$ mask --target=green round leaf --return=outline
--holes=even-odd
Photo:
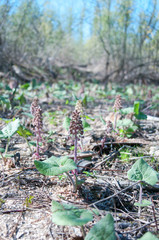
[[[143,235],[145,236],[143,236],[138,240],[159,240],[159,238],[158,238],[150,232],[148,232]]]
[[[134,111],[134,108],[132,107],[127,107],[129,108],[124,108],[120,110],[121,113],[125,115],[131,113],[135,112]]]
[[[158,173],[147,164],[143,159],[139,159],[139,160],[135,162],[131,169],[128,171],[127,176],[128,174],[128,179],[132,180],[133,181],[140,181],[138,180],[144,181],[149,184],[151,185],[155,185],[158,180]]]
[[[21,120],[17,119],[16,120],[9,123],[2,129],[3,136],[9,138],[13,136],[17,131],[20,125],[20,121]]]
[[[47,159],[47,160],[40,162],[42,161],[37,161],[35,160],[34,162],[37,169],[40,173],[45,175],[48,176],[52,176],[61,174],[65,172],[67,172],[73,170],[77,168],[75,162],[71,159],[70,159],[66,156],[62,157],[58,157],[52,156],[52,157]]]
[[[92,215],[91,211],[83,209],[79,209],[75,206],[68,204],[61,204],[55,201],[52,201],[52,212],[53,212],[52,216],[52,220],[55,224],[59,225],[76,226],[81,226],[85,224],[93,219],[93,215]]]
[[[104,218],[101,219],[98,223],[94,225],[92,229],[90,230],[85,239],[86,240],[114,240],[116,239],[114,227],[114,222],[113,218],[111,214],[107,214]]]
[[[137,202],[133,205],[138,206],[139,206],[143,207],[152,205],[152,202],[145,199],[146,200],[142,200],[142,203]]]

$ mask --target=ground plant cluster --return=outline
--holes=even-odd
[[[20,82],[15,86],[3,77],[0,86],[0,227],[0,239],[21,239],[26,240],[37,239],[42,240],[46,239],[65,240],[132,240],[136,239],[147,240],[155,240],[159,239],[159,126],[159,89],[158,85],[134,84],[116,84],[110,83],[104,84],[96,80],[88,81],[84,83],[72,80],[58,80],[53,83],[33,80],[25,82]]]

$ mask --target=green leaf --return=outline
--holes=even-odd
[[[142,159],[140,159],[133,164],[132,168],[128,171],[127,176],[128,174],[128,179],[132,180],[133,181],[140,181],[138,180],[144,181],[149,184],[152,185],[156,184],[156,183],[158,180],[158,173],[153,169],[141,158]]]
[[[134,125],[135,126],[130,127],[125,130],[125,134],[129,139],[131,137],[134,132],[138,129],[138,127]]]
[[[145,199],[141,201],[143,202],[141,203],[137,202],[133,205],[138,206],[139,206],[143,207],[152,205],[152,202]]]
[[[159,240],[159,238],[158,238],[150,232],[148,232],[144,234],[139,240]]]
[[[5,138],[9,138],[13,136],[17,131],[20,125],[20,121],[21,120],[17,119],[16,120],[11,122],[6,125],[8,126],[5,126],[2,130],[3,135]]]
[[[93,227],[89,232],[85,238],[85,240],[114,240],[116,239],[114,227],[114,222],[113,218],[111,214],[108,214],[103,218],[96,224]]]
[[[106,125],[106,122],[100,114],[100,119],[103,124]]]
[[[31,84],[27,83],[22,85],[19,87],[22,89],[28,89],[30,85]]]
[[[34,141],[30,141],[29,144],[33,146],[36,146],[36,142]],[[40,144],[39,143],[39,145],[40,145]]]
[[[18,129],[17,133],[21,136],[25,138],[29,137],[27,136],[32,136],[33,135],[31,131],[24,127],[25,126],[20,125],[20,127]]]
[[[128,95],[129,96],[134,94],[133,91],[132,87],[131,86],[127,88],[126,91],[126,92]]]
[[[26,103],[26,97],[25,99],[24,94],[21,94],[18,98],[19,101],[21,106]]]
[[[0,139],[5,138],[2,131],[0,129]]]
[[[117,123],[117,127],[121,128],[124,127],[129,127],[134,125],[134,122],[130,119],[126,119],[126,118],[122,120],[118,120]]]
[[[40,162],[42,161],[36,161],[35,159],[34,163],[37,169],[40,173],[45,175],[48,176],[52,176],[62,174],[65,172],[67,172],[73,170],[77,168],[75,162],[71,159],[70,159],[66,156],[62,157],[58,157],[52,156],[52,157],[47,159],[47,160]]]
[[[84,107],[88,107],[87,106],[88,99],[87,101],[87,96],[86,94],[82,100],[82,104]]]
[[[84,130],[85,131],[91,130],[92,129],[90,125],[87,121],[83,119],[82,122]]]
[[[140,102],[134,102],[134,111],[135,115],[138,115],[139,114]]]
[[[59,225],[76,226],[81,226],[85,224],[93,219],[93,215],[92,215],[91,211],[83,209],[78,209],[77,207],[70,204],[61,204],[55,201],[52,201],[52,212],[53,212],[52,216],[52,220],[55,224]]]
[[[5,88],[5,90],[12,91],[12,89],[8,86],[10,85],[6,85]]]
[[[5,152],[5,149],[4,148],[0,148],[0,152],[3,153]]]
[[[37,85],[36,79],[32,79],[31,85],[33,90],[34,89],[38,86]]]
[[[75,94],[73,93],[72,92],[72,96],[75,101],[79,100]]]
[[[71,119],[67,116],[64,118],[63,125],[63,126],[68,132],[70,125]]]
[[[120,110],[121,114],[127,115],[126,114],[134,113],[134,108],[132,107],[127,107],[129,108],[125,108]]]
[[[83,117],[90,120],[95,121],[95,119],[90,117],[86,115],[83,116]]]
[[[143,119],[147,119],[147,115],[141,112],[140,111],[138,115],[135,115],[136,118],[140,120]]]

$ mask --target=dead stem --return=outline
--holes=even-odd
[[[135,183],[131,185],[116,193],[108,197],[95,202],[90,204],[89,206],[92,206],[94,203],[94,205],[102,202],[112,198],[123,192],[132,187],[140,183],[141,181],[140,180]]]

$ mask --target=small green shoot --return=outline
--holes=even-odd
[[[0,198],[0,209],[3,203],[4,205],[5,202],[6,201]]]
[[[140,102],[136,101],[138,102],[134,102],[134,114],[136,118],[140,120],[143,119],[147,119],[147,115],[143,114],[145,113],[140,112]]]
[[[27,138],[29,137],[27,136],[32,136],[33,135],[31,131],[24,127],[25,126],[20,125],[17,131],[17,132],[20,136],[24,138],[29,148],[31,154],[32,152],[32,151],[29,143]]]
[[[138,128],[131,119],[124,119],[122,120],[118,120],[117,123],[117,128],[120,134],[120,136],[124,137],[128,137],[128,138],[132,137],[132,136]]]
[[[32,199],[35,197],[33,196],[30,195],[30,196],[26,198],[24,205],[27,207],[29,207],[32,203]]]
[[[95,175],[96,172],[94,170],[93,172],[83,171],[84,174],[88,177],[97,178]]]
[[[124,150],[123,148],[120,152],[120,157],[123,162],[128,162],[131,155],[130,150],[131,149],[126,148]]]

